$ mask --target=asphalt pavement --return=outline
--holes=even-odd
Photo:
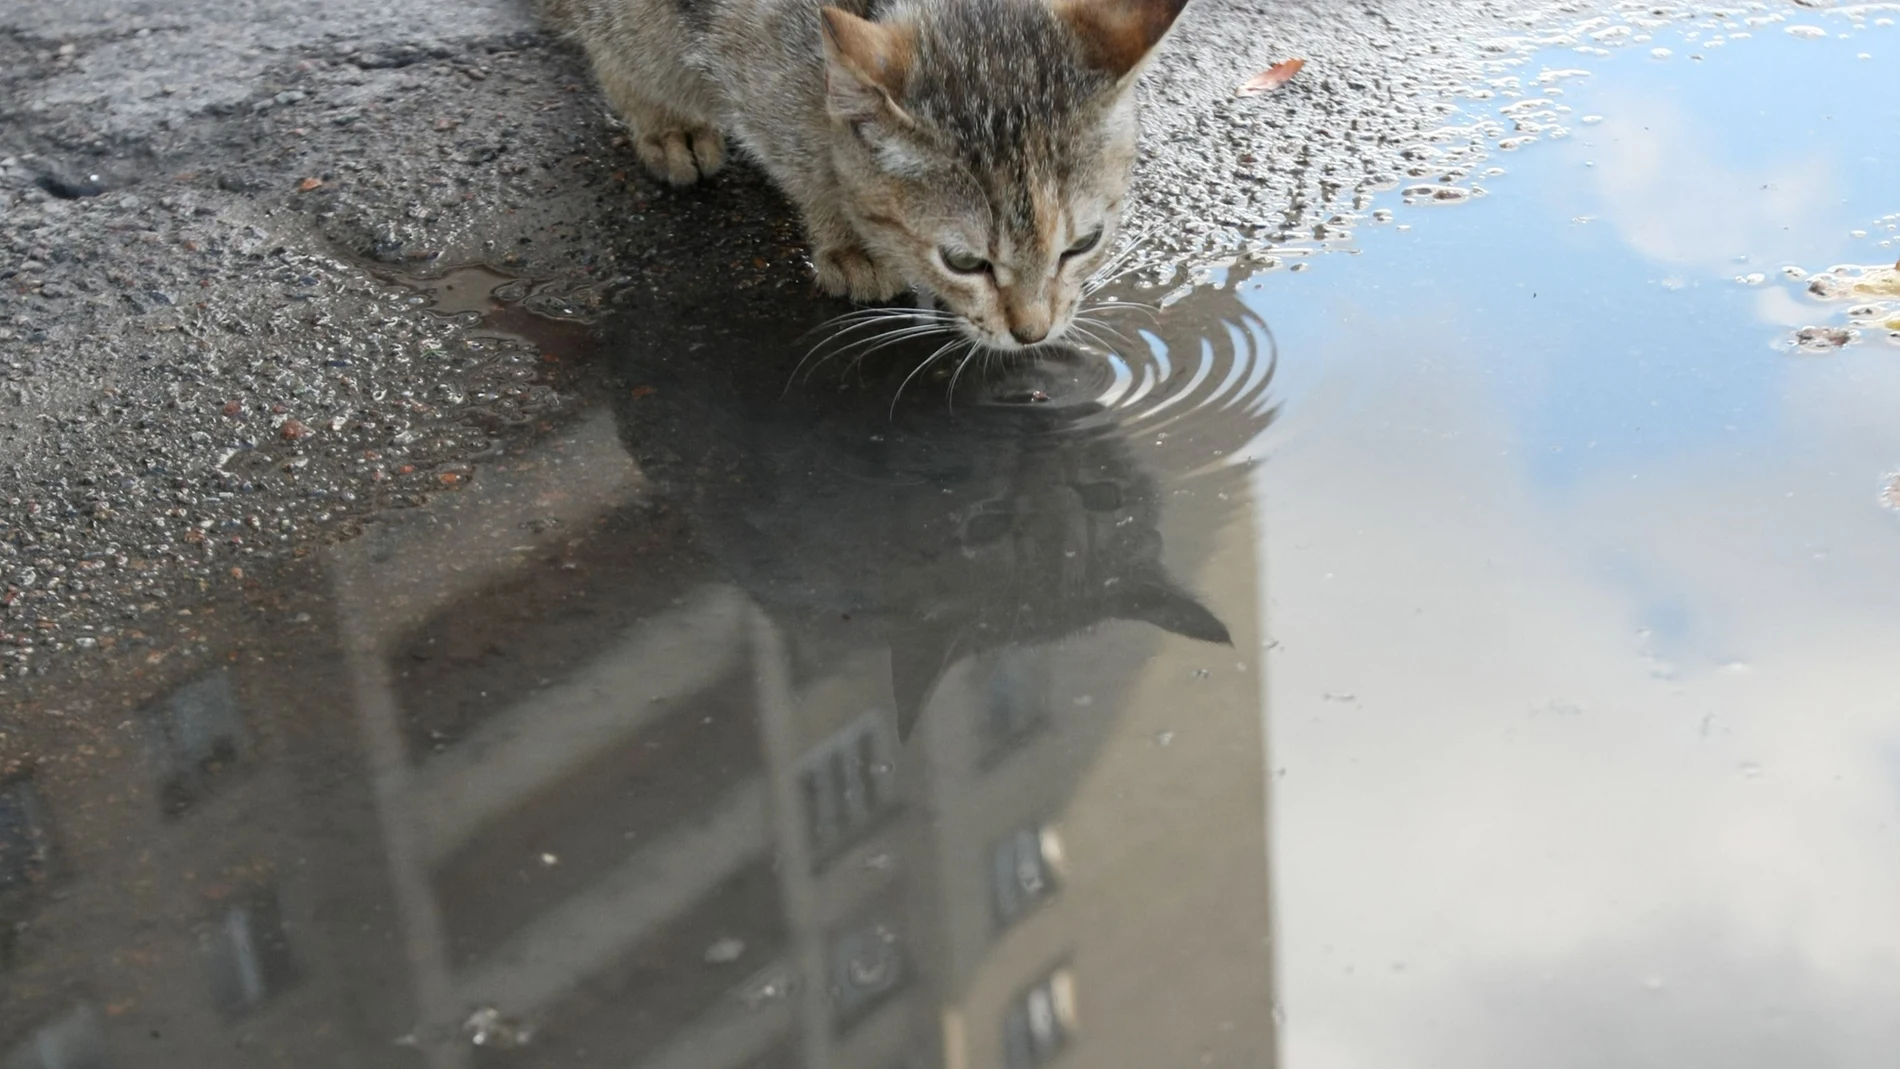
[[[425,0],[12,0],[0,8],[0,689],[61,663],[77,666],[191,600],[258,580],[273,562],[352,535],[368,517],[455,491],[507,443],[553,431],[602,380],[547,338],[613,314],[639,315],[709,285],[737,301],[812,301],[795,220],[758,174],[741,164],[703,188],[675,193],[648,181],[571,47],[541,31],[525,1]],[[1441,170],[1467,175],[1486,132],[1443,127],[1464,96],[1575,9],[1555,4],[1196,0],[1143,88],[1148,102],[1136,226],[1152,224],[1146,277],[1169,285],[1286,244],[1342,238],[1375,193]],[[510,277],[509,307],[556,333],[502,330],[456,307],[443,275],[482,296]],[[1285,89],[1242,99],[1233,89],[1251,73],[1296,55],[1308,65]]]

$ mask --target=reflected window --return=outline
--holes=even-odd
[[[894,753],[886,718],[870,713],[809,752],[803,760],[800,776],[812,849],[820,865],[865,835],[896,806]]]
[[[1054,1061],[1072,1042],[1076,1026],[1073,976],[1065,969],[1059,969],[1025,991],[1013,1001],[1005,1019],[1003,1030],[1004,1059],[1007,1069],[1037,1069]]]
[[[100,1013],[89,1004],[75,1008],[37,1030],[25,1041],[8,1052],[0,1063],[0,1069],[109,1069],[107,1042]]]
[[[829,989],[836,1023],[843,1029],[862,1019],[905,983],[908,971],[899,939],[893,927],[875,922],[846,932],[833,941],[829,951]]]
[[[43,805],[31,784],[25,780],[0,785],[0,901],[24,892],[46,881],[51,860],[50,837]]]
[[[1030,826],[1016,829],[993,846],[990,857],[990,883],[994,920],[999,930],[1010,927],[1056,893],[1062,859],[1060,839],[1052,828]]]
[[[242,1017],[294,983],[297,975],[277,896],[266,889],[224,910],[204,937],[214,1001],[227,1018]]]
[[[1010,649],[997,654],[992,660],[993,668],[981,705],[982,760],[985,765],[993,764],[1046,727],[1049,721],[1046,672],[1039,652],[1025,649]]]
[[[187,685],[160,702],[152,712],[153,756],[158,775],[161,806],[168,815],[180,814],[211,791],[218,777],[237,762],[244,748],[244,725],[229,675],[221,670]]]

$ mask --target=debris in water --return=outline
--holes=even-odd
[[[321,178],[313,177],[307,177],[300,182],[298,186],[298,192],[309,192],[322,187],[325,183]]]
[[[1002,395],[999,399],[1008,404],[1021,404],[1046,403],[1050,401],[1050,395],[1039,389],[1027,389],[1029,390],[1012,391]]]
[[[283,438],[287,440],[296,440],[307,436],[310,432],[305,425],[295,418],[288,418],[282,424],[280,430]]]
[[[1853,340],[1853,333],[1843,327],[1803,327],[1794,334],[1797,347],[1806,352],[1826,352],[1844,347]]]
[[[495,1007],[484,1007],[477,1010],[464,1022],[463,1029],[473,1045],[495,1049],[512,1049],[527,1045],[532,1039],[534,1029],[517,1021],[505,1017]]]
[[[730,964],[737,961],[744,953],[746,946],[744,942],[736,938],[726,937],[713,942],[705,951],[703,956],[706,963],[716,965]]]
[[[1900,511],[1900,471],[1886,477],[1885,483],[1880,498],[1881,504],[1890,509]]]
[[[1283,86],[1289,81],[1303,68],[1305,61],[1300,58],[1294,58],[1276,64],[1244,82],[1236,91],[1236,96],[1245,96],[1254,95],[1275,90]]]

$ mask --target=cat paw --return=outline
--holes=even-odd
[[[641,133],[636,143],[636,150],[644,167],[655,177],[677,187],[689,186],[716,173],[725,163],[725,145],[723,136],[717,129],[702,127],[676,127]]]
[[[820,248],[813,258],[819,285],[827,293],[834,296],[844,296],[858,302],[880,302],[889,300],[908,287],[902,278],[880,265],[862,248],[854,244]]]

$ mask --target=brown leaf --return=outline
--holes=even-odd
[[[1237,96],[1248,96],[1275,90],[1283,86],[1289,81],[1303,68],[1305,61],[1300,58],[1294,58],[1276,64],[1249,79],[1235,90]]]
[[[314,177],[307,177],[300,182],[297,188],[301,192],[308,192],[321,187],[325,184],[322,179]]]

